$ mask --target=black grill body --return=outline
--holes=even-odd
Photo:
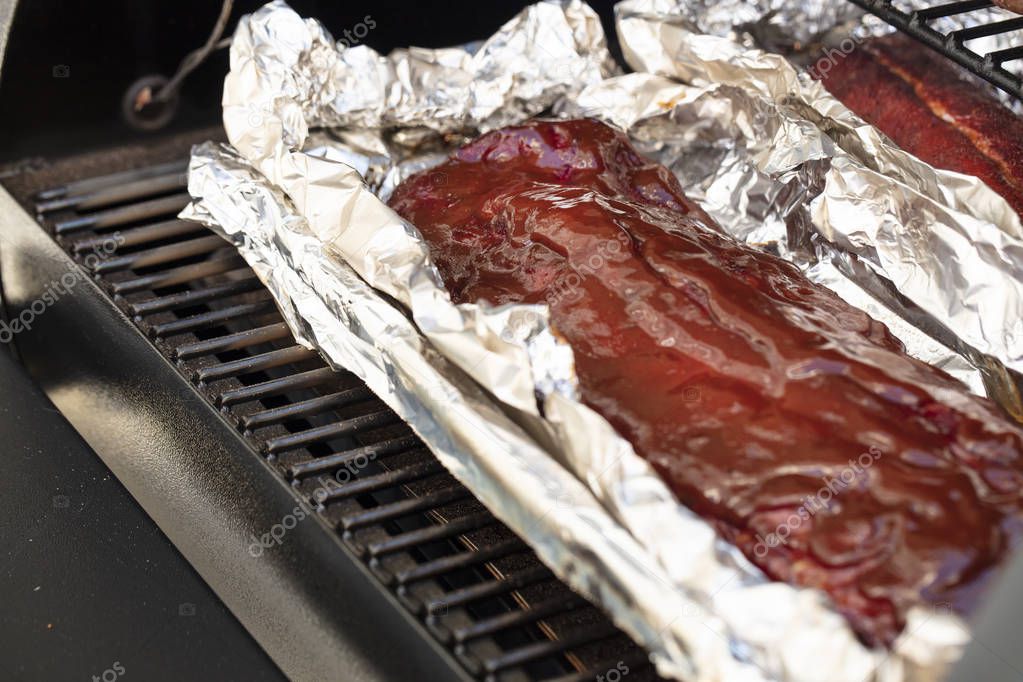
[[[200,226],[174,218],[188,198],[184,191],[186,139],[162,147],[137,151],[148,165],[124,174],[131,152],[118,151],[119,175],[100,179],[72,171],[105,166],[95,154],[8,182],[27,208],[40,213],[33,221],[4,194],[2,210],[10,217],[0,255],[9,319],[16,320],[69,272],[80,278],[14,338],[18,353],[52,399],[284,671],[295,678],[396,679],[581,680],[628,668],[631,680],[654,678],[646,655],[592,606],[554,578],[529,549],[444,470],[406,425],[351,374],[331,371],[317,355],[295,343],[266,290],[232,247]]]
[[[285,673],[296,679],[406,680],[656,680],[646,656],[599,612],[553,577],[531,551],[442,469],[403,423],[350,374],[331,372],[317,356],[296,344],[258,280],[229,246],[200,227],[174,219],[185,200],[182,174],[189,144],[221,135],[219,129],[182,133],[215,122],[226,56],[218,52],[187,81],[173,137],[163,142],[129,129],[115,112],[118,99],[136,78],[173,71],[183,53],[203,40],[216,9],[209,2],[129,4],[103,17],[92,5],[74,8],[42,2],[20,3],[7,48],[0,99],[0,160],[22,160],[0,178],[8,191],[0,190],[0,277],[7,320],[18,318],[71,273],[76,282],[15,336],[15,351],[57,406]],[[367,41],[381,50],[408,44],[444,45],[486,36],[526,1],[498,3],[485,18],[474,3],[422,7],[423,16],[410,21],[408,3],[378,2],[370,9],[382,29]],[[975,33],[943,36],[926,25],[938,12],[969,11],[990,2],[959,2],[922,12],[901,12],[887,0],[853,0],[1019,97],[1021,83],[1001,67],[1022,54],[971,55],[965,44]],[[298,12],[342,27],[366,13],[352,4],[291,0]],[[997,679],[982,651],[977,664],[968,653],[961,679]],[[1023,669],[1020,647],[998,647],[1007,670]],[[110,149],[49,164],[36,155],[60,156],[89,147]],[[987,629],[1012,637],[1016,609]],[[610,2],[592,2],[612,37]],[[1017,605],[1020,597],[1013,585],[995,605]],[[233,20],[263,1],[237,1]],[[0,0],[0,11],[16,3]]]

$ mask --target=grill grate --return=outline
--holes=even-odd
[[[893,6],[892,0],[849,0],[855,4],[956,62],[971,72],[1023,101],[1023,78],[1007,70],[1003,65],[1023,58],[1023,45],[984,54],[980,54],[966,46],[966,42],[979,38],[1003,34],[1023,29],[1023,16],[945,33],[932,27],[931,23],[938,19],[966,14],[993,7],[993,3],[988,0],[966,0],[944,3],[927,8],[903,10]]]
[[[446,471],[404,423],[352,374],[331,371],[318,355],[296,344],[268,293],[233,248],[199,225],[173,218],[187,202],[185,164],[180,162],[79,181],[39,193],[36,207],[40,221],[175,366],[232,423],[251,445],[340,535],[347,549],[367,566],[457,659],[472,676],[489,680],[586,680],[627,668],[632,681],[658,679],[643,652],[593,607],[559,582],[524,543],[494,517]]]

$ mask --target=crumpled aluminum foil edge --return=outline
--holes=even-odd
[[[268,65],[268,44],[252,45],[259,36],[290,29],[288,45],[328,42],[306,32],[307,23],[281,20],[283,8],[277,3],[240,24],[232,45],[232,69],[225,82],[224,117],[229,139],[271,182],[284,190],[329,253],[352,266],[366,282],[404,304],[429,342],[509,407],[526,429],[566,457],[585,481],[587,472],[609,470],[630,475],[615,489],[644,503],[612,507],[629,526],[641,518],[659,517],[661,535],[636,535],[645,546],[652,543],[674,560],[675,584],[706,612],[701,624],[717,618],[722,624],[723,641],[739,641],[737,657],[708,656],[715,648],[697,652],[704,660],[692,671],[697,679],[716,679],[720,667],[751,659],[772,676],[797,680],[809,670],[801,658],[810,643],[823,646],[837,660],[843,660],[849,679],[862,680],[888,658],[881,652],[866,652],[841,618],[827,606],[821,594],[767,581],[735,549],[717,538],[710,526],[680,505],[660,478],[604,420],[576,400],[571,349],[553,337],[544,306],[508,306],[494,309],[481,305],[453,305],[416,229],[399,218],[365,187],[359,174],[348,165],[301,152],[309,126],[293,122],[306,112],[293,100],[279,100],[281,74],[261,78]],[[263,103],[268,120],[256,131],[263,138],[255,140],[244,116],[253,102]],[[564,7],[566,12],[590,12],[577,2],[543,3],[532,7]],[[534,396],[540,391],[550,420],[543,420]],[[638,603],[639,609],[656,614],[659,604]],[[302,72],[283,60],[281,71]],[[744,630],[736,640],[728,631],[737,627]],[[316,55],[321,65],[330,61],[322,52]],[[594,432],[605,436],[596,440],[586,440]],[[671,552],[663,538],[673,539]],[[603,499],[625,500],[617,494]]]
[[[727,84],[768,99],[793,116],[813,122],[818,129],[799,139],[806,151],[757,159],[767,171],[790,169],[815,158],[828,160],[823,183],[812,198],[810,219],[801,223],[838,246],[837,256],[855,255],[873,265],[876,277],[883,278],[946,329],[952,329],[975,356],[987,356],[1018,372],[1023,370],[1023,323],[1017,313],[1023,306],[1023,232],[1019,217],[1002,198],[974,178],[934,168],[903,151],[845,107],[805,73],[797,71],[784,57],[741,45],[729,37],[691,32],[693,26],[708,23],[723,32],[721,21],[707,21],[709,10],[704,4],[664,0],[626,0],[616,6],[618,34],[627,61],[636,70],[697,84]],[[799,17],[792,22],[805,30],[826,31],[831,14],[823,9],[831,4],[820,1],[797,3],[788,9]],[[774,4],[766,0],[746,4],[745,19],[771,11]],[[775,237],[785,250],[787,238],[783,231]],[[886,299],[885,304],[898,312],[899,302]],[[723,17],[723,7],[715,7],[713,16]],[[1019,404],[1005,406],[1019,416]],[[956,282],[970,282],[970,287],[956,286]]]
[[[714,621],[683,594],[672,589],[668,578],[629,534],[614,521],[581,482],[555,462],[493,404],[481,390],[432,349],[407,318],[372,289],[349,266],[323,254],[323,246],[286,197],[228,147],[207,143],[193,148],[188,187],[193,200],[180,217],[205,224],[234,245],[272,293],[292,331],[303,344],[316,349],[335,367],[352,371],[406,421],[452,474],[478,496],[501,520],[536,549],[542,560],[575,589],[606,607],[616,623],[647,647],[661,674],[679,679],[764,680],[757,668],[731,658],[724,628],[710,629]]]
[[[297,153],[316,119],[300,99],[276,100],[276,92],[310,92],[301,75],[310,65],[301,55],[313,52],[331,68],[348,68],[331,61],[330,40],[314,25],[288,20],[289,44],[308,45],[291,64],[260,63],[263,73],[245,58],[245,36],[236,41],[241,52],[232,51],[232,74],[225,89],[225,124],[239,148],[274,182],[305,203],[302,212],[335,254],[345,256],[367,280],[422,313],[417,321],[436,345],[464,365],[482,384],[505,390],[502,398],[528,420],[536,415],[535,403],[527,398],[527,389],[538,386],[546,397],[545,412],[552,419],[530,433],[547,430],[547,437],[576,433],[557,454],[576,471],[670,572],[678,584],[689,588],[700,615],[725,614],[729,619],[725,633],[740,658],[752,660],[775,676],[788,679],[811,679],[816,669],[808,655],[822,653],[815,640],[807,647],[798,645],[799,636],[837,637],[824,643],[841,663],[835,671],[852,679],[932,679],[942,664],[930,647],[943,640],[942,653],[961,645],[965,632],[956,618],[915,612],[897,651],[905,655],[881,658],[857,645],[846,648],[849,630],[814,592],[763,581],[735,550],[717,541],[708,527],[679,506],[664,485],[613,431],[591,451],[584,438],[603,427],[572,402],[572,375],[556,355],[559,347],[546,336],[543,310],[489,310],[450,306],[414,229],[381,212],[356,175],[330,158],[330,151]],[[757,199],[763,206],[745,206],[751,243],[769,243],[776,239],[766,231],[756,235],[757,209],[772,211],[773,225],[787,227],[807,216],[785,214],[800,202],[801,183],[818,181],[830,168],[822,152],[815,167],[812,158],[746,175],[768,194]],[[578,96],[578,87],[550,88],[527,110],[518,108],[507,123],[538,112],[561,96]],[[817,623],[815,633],[799,632],[777,644],[786,622],[783,616],[742,620],[751,613],[795,614],[794,624]],[[276,39],[267,22],[256,27],[262,58]],[[413,90],[404,91],[396,106],[415,108],[431,97]],[[710,199],[726,210],[724,186],[710,183],[706,188]],[[458,125],[485,129],[488,120],[457,115]],[[267,116],[248,131],[243,124],[254,108]],[[530,357],[536,369],[531,377],[522,377],[522,357]],[[592,462],[611,462],[610,474],[600,475]],[[688,119],[675,126],[688,134],[699,122]],[[478,353],[481,338],[492,345],[490,355]],[[576,85],[599,89],[605,81],[596,79]],[[693,538],[695,549],[679,546],[679,537]],[[729,101],[706,93],[704,105]],[[749,112],[738,109],[731,114],[740,124]],[[580,51],[604,61],[597,51],[584,45]],[[354,217],[366,219],[346,234]],[[705,662],[695,670],[705,673],[714,668]],[[661,518],[680,525],[668,531]],[[680,104],[671,113],[681,117],[685,107]],[[429,60],[429,51],[420,51],[417,58]],[[574,25],[570,22],[549,21],[549,25]],[[434,83],[434,90],[444,90],[445,82]],[[493,56],[501,39],[490,43]],[[562,3],[561,7],[578,8],[578,3]],[[755,593],[759,608],[750,608]],[[752,630],[751,638],[735,635]],[[821,151],[829,142],[820,140]]]
[[[863,289],[864,277],[851,277],[832,264],[850,257],[843,253],[819,253],[809,236],[813,231],[809,202],[821,189],[835,148],[810,122],[797,118],[769,99],[730,85],[689,86],[665,77],[642,73],[609,78],[557,103],[558,115],[597,117],[627,131],[640,149],[674,170],[688,196],[701,204],[730,235],[753,246],[777,253],[800,266],[811,279],[838,292],[843,298],[888,325],[913,356],[945,369],[980,395],[986,393],[982,373],[960,354],[966,351],[931,329],[922,328],[919,318],[909,322],[891,309],[892,301]],[[801,146],[778,144],[776,140],[817,140]],[[810,251],[799,251],[806,244]]]

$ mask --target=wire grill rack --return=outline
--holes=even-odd
[[[918,9],[901,9],[893,4],[893,0],[849,0],[855,4],[956,62],[964,68],[1023,101],[1023,78],[1004,68],[1007,63],[1023,59],[1023,44],[982,54],[968,47],[966,43],[973,40],[1023,30],[1023,16],[986,23],[979,23],[957,30],[943,31],[933,26],[937,20],[952,17],[969,18],[969,14],[994,7],[990,0],[967,0],[945,3]]]
[[[77,181],[38,193],[36,209],[42,223],[176,368],[235,426],[253,448],[342,538],[351,558],[367,565],[375,577],[451,651],[471,677],[498,682],[590,680],[625,665],[636,682],[657,679],[645,652],[615,628],[601,612],[560,583],[525,543],[505,527],[442,467],[408,427],[352,374],[332,371],[317,354],[296,343],[267,291],[234,249],[198,224],[174,218],[189,199],[184,191],[186,163],[182,161]]]

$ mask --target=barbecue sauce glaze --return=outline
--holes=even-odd
[[[592,120],[532,123],[489,133],[460,149],[444,164],[410,177],[394,193],[390,204],[422,232],[448,289],[457,302],[548,303],[558,332],[573,346],[583,400],[612,423],[656,469],[684,503],[707,519],[773,579],[824,589],[867,644],[892,644],[911,605],[945,606],[968,613],[999,560],[1015,545],[1020,534],[1021,432],[989,402],[973,396],[944,372],[909,357],[885,326],[804,277],[787,262],[732,241],[684,194],[670,171],[639,156],[622,133]]]

